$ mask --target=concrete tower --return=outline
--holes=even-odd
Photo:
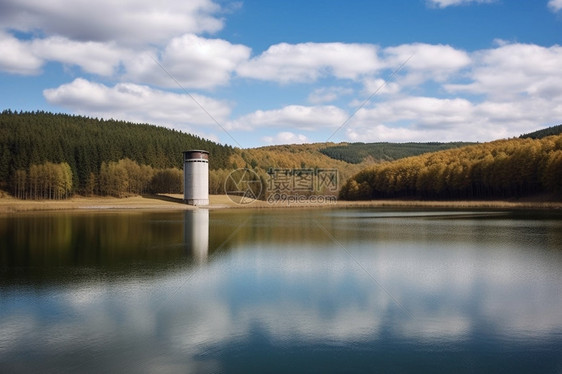
[[[184,201],[191,205],[208,205],[209,201],[208,190],[209,192],[208,181],[208,158],[209,152],[202,150],[191,150],[183,152],[184,164]]]

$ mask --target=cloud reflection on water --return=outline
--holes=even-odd
[[[324,222],[364,269],[358,267],[346,252],[328,240],[307,242],[290,238],[286,242],[266,240],[271,235],[262,233],[249,242],[234,237],[226,253],[206,263],[205,236],[196,240],[201,246],[196,249],[199,265],[149,278],[121,278],[108,282],[98,279],[63,287],[54,286],[40,292],[3,291],[0,304],[0,361],[14,365],[14,358],[31,351],[31,359],[44,360],[55,367],[61,363],[112,370],[131,364],[141,372],[169,369],[193,370],[218,368],[222,349],[250,346],[256,334],[262,335],[274,346],[304,347],[373,344],[379,341],[405,341],[415,345],[449,343],[461,348],[468,342],[478,340],[502,342],[516,341],[520,344],[553,344],[560,348],[562,332],[562,271],[562,253],[550,250],[561,224],[548,221],[542,226],[533,221],[518,223],[515,230],[501,219],[484,221],[462,220],[428,220],[424,218],[376,222],[365,220],[343,227],[340,219]],[[537,241],[528,232],[538,232],[542,243],[551,243],[551,247],[534,248],[528,245]],[[195,229],[187,227],[184,241],[206,231],[204,225]],[[373,279],[382,285],[409,313],[404,312]],[[75,356],[75,360],[65,361],[60,356]],[[265,230],[282,230],[283,224]],[[255,235],[242,230],[240,235]],[[263,230],[252,226],[249,231]]]

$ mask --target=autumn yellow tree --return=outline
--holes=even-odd
[[[347,181],[341,190],[340,197],[344,199],[355,199],[366,198],[358,191],[362,183],[367,182],[372,190],[371,198],[408,197],[445,199],[490,198],[509,198],[525,196],[538,193],[561,193],[562,166],[560,153],[562,149],[562,134],[540,139],[510,139],[442,151],[398,160],[393,162],[380,164],[360,172]]]

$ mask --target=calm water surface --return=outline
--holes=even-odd
[[[163,212],[46,213],[0,217],[0,372],[180,372],[184,373],[345,372],[479,372],[562,373],[562,213],[550,212],[316,209]]]

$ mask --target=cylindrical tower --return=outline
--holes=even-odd
[[[209,205],[208,168],[208,158],[209,152],[204,150],[191,150],[183,152],[184,166],[184,201],[191,205]]]

